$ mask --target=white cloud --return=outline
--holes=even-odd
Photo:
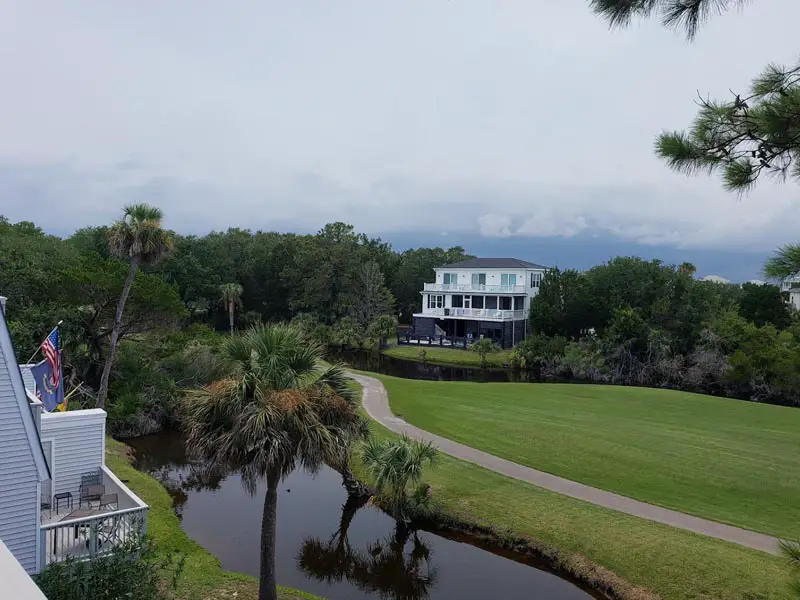
[[[531,0],[438,2],[349,0],[335,3],[233,0],[225,5],[187,1],[126,3],[77,0],[71,3],[0,0],[0,78],[4,83],[0,128],[0,212],[15,220],[32,219],[55,231],[111,220],[126,201],[147,200],[163,206],[170,227],[194,232],[231,226],[314,230],[329,220],[346,220],[365,231],[477,231],[486,236],[565,236],[609,234],[646,243],[697,246],[771,247],[793,239],[800,225],[796,184],[766,184],[741,201],[724,192],[716,179],[688,179],[670,172],[652,153],[653,136],[663,128],[684,128],[694,115],[696,92],[722,97],[742,88],[770,61],[791,62],[796,58],[795,25],[800,16],[800,3],[766,0],[711,20],[693,45],[654,21],[635,24],[627,31],[611,31],[584,3]],[[747,54],[730,52],[742,38],[750,42]]]
[[[511,217],[505,215],[487,214],[478,218],[478,224],[481,235],[488,237],[507,237],[512,234],[510,232],[510,227],[512,223]]]

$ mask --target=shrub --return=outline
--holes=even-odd
[[[559,336],[550,337],[539,334],[534,334],[524,340],[514,348],[510,358],[512,365],[517,368],[531,372],[538,378],[546,366],[555,364],[558,358],[563,356],[567,343],[566,338]]]
[[[485,368],[487,363],[486,358],[488,353],[495,353],[500,351],[500,347],[495,342],[488,338],[482,338],[472,344],[471,349],[474,352],[478,353],[481,359],[481,364],[482,368]]]
[[[44,595],[51,600],[170,600],[175,597],[174,593],[183,565],[183,557],[179,555],[160,555],[150,542],[143,538],[116,548],[111,554],[88,561],[70,559],[49,565],[35,580]]]

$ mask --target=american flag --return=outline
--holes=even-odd
[[[60,370],[60,350],[61,352],[59,330],[56,326],[41,345],[44,356],[51,366],[53,373],[53,384],[58,387],[61,368]]]

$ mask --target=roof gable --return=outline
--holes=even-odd
[[[0,360],[5,362],[11,382],[12,389],[17,402],[23,424],[30,446],[31,450],[41,481],[49,479],[50,475],[33,415],[30,408],[21,372],[16,360],[13,345],[3,311],[0,309]]]
[[[545,266],[514,258],[472,258],[439,267],[437,269],[473,269],[477,268],[496,269],[504,268],[513,269],[540,269],[545,270],[549,268]]]

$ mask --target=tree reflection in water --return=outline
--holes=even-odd
[[[298,557],[299,568],[307,575],[327,584],[347,580],[365,592],[376,593],[382,598],[396,600],[421,600],[428,597],[430,589],[435,585],[437,577],[436,568],[431,565],[431,550],[419,537],[416,531],[401,522],[396,522],[394,534],[378,540],[368,545],[365,551],[353,548],[348,541],[348,529],[357,511],[366,504],[366,499],[351,496],[343,506],[339,528],[327,543],[317,538],[305,539]],[[405,550],[410,542],[410,551]]]

